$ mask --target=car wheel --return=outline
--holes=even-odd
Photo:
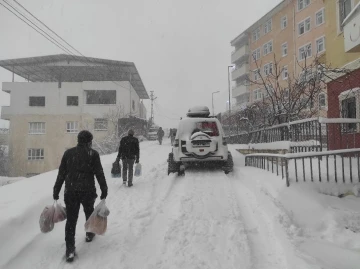
[[[176,161],[175,163],[173,153],[169,153],[168,160],[168,176],[170,173],[174,173],[179,172],[179,166],[180,166]]]
[[[228,158],[224,165],[223,170],[226,173],[224,174],[228,174],[233,171],[233,160],[232,156],[230,152],[228,152]]]

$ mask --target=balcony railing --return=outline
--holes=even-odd
[[[249,72],[249,65],[247,64],[243,64],[242,66],[238,67],[234,70],[232,72],[232,80],[235,80],[240,78],[241,77],[245,77]]]
[[[236,85],[238,86],[234,86],[232,89],[232,97],[235,98],[238,96],[239,96],[247,92],[247,86],[245,85]]]
[[[249,46],[247,45],[245,45],[234,51],[231,57],[232,64],[233,63],[238,63],[243,62],[249,59]]]
[[[11,114],[11,110],[10,106],[2,106],[1,109],[1,119],[8,120],[9,120],[9,115]]]

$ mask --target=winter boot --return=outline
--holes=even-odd
[[[95,234],[93,233],[87,232],[86,235],[86,242],[92,242],[92,241],[95,236]]]
[[[73,262],[74,259],[76,254],[75,252],[75,248],[70,248],[72,249],[67,249],[66,252],[66,262]]]
[[[129,182],[128,185],[128,187],[132,187],[133,186],[132,182]]]

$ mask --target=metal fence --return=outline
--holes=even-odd
[[[313,182],[315,181],[322,182],[322,181],[338,183],[360,183],[360,148],[354,149],[319,152],[312,152],[282,154],[250,154],[245,156],[245,165],[260,168],[269,171],[278,175],[281,173],[282,178],[286,180],[286,184],[289,188],[291,181],[299,182],[300,180]]]
[[[249,144],[268,143],[282,141],[290,141],[290,152],[295,153],[312,151],[316,152],[328,150],[346,149],[353,148],[360,148],[360,120],[356,119],[334,119],[312,118],[310,119],[300,120],[273,126],[249,132],[243,132],[238,128],[238,133],[228,132],[227,138],[229,143],[236,144]],[[234,131],[236,126],[232,127]]]

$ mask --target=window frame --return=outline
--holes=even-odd
[[[309,58],[312,57],[312,43],[308,43],[298,48],[298,54],[299,52],[298,57],[299,61],[304,61],[304,60]],[[301,58],[302,53],[301,55],[300,50],[310,45],[310,55],[305,56],[307,57]]]
[[[264,35],[270,33],[272,30],[272,18],[271,18],[265,22],[264,25]],[[268,29],[269,28],[271,29]]]
[[[46,134],[46,122],[29,122],[28,134],[31,135],[42,135]],[[41,126],[40,128],[32,128],[31,129],[32,125],[39,125]],[[43,125],[43,129],[42,127],[41,129],[42,126],[41,125]]]
[[[267,42],[263,45],[263,55],[265,56],[273,52],[273,40],[271,40]],[[268,52],[268,48],[271,48],[271,52],[270,49]]]
[[[79,122],[77,121],[67,121],[66,124],[66,133],[70,134],[73,133],[79,133]],[[69,127],[69,123],[70,125],[70,129]],[[74,124],[74,126],[71,125]],[[71,127],[73,127],[75,128],[71,128]]]
[[[268,75],[272,74],[273,68],[273,64],[271,61],[270,63],[264,64],[263,69],[264,75],[268,76]],[[265,68],[266,68],[269,67],[268,74],[265,70]]]
[[[281,49],[282,57],[286,57],[288,54],[288,42],[286,42],[281,45]],[[284,45],[286,45],[286,54],[284,54]]]
[[[288,23],[287,15],[283,15],[285,16],[281,17],[280,23],[281,25],[281,30],[284,30],[286,27],[287,29]],[[284,24],[285,21],[285,26]]]
[[[252,54],[252,60],[255,62],[259,60],[260,60],[261,56],[261,48],[259,47],[253,51]],[[255,52],[255,56],[256,56],[254,60],[254,54]]]
[[[318,38],[315,40],[316,48],[316,50],[317,54],[325,52],[326,50],[325,36],[322,36]],[[321,51],[318,50],[318,41],[319,41],[322,40],[323,42],[323,50]]]
[[[320,93],[318,97],[318,101],[320,109],[321,108],[326,108],[327,106],[326,94],[324,93]],[[324,103],[324,105],[321,104],[321,97],[323,97]]]
[[[325,8],[322,8],[316,12],[315,15],[315,25],[316,27],[320,26],[325,23]],[[320,23],[318,23],[318,18],[317,16],[320,12],[322,15],[322,22]]]
[[[252,38],[253,42],[255,42],[260,39],[261,32],[261,28],[260,26],[258,27],[254,30],[252,34]]]
[[[117,90],[85,90],[85,105],[92,106],[115,106],[117,103],[117,94],[118,96]],[[88,95],[90,92],[94,92],[95,95],[97,91],[98,92],[100,93],[109,92],[115,92],[115,97],[113,98],[108,99],[111,100],[111,103],[88,103],[89,99],[88,100]]]
[[[253,93],[254,101],[257,101],[262,99],[263,95],[263,93],[261,89],[259,88],[255,89],[254,89]],[[258,99],[258,95],[260,96]]]
[[[284,67],[283,65],[282,72],[282,78],[283,80],[287,80],[289,76],[288,67],[286,64]],[[284,74],[287,74],[285,78]],[[286,72],[283,71],[287,70],[286,71]]]
[[[307,7],[310,6],[311,2],[311,0],[297,0],[297,10],[298,12],[303,10]],[[303,2],[303,6],[301,9],[300,6],[300,2]],[[308,2],[307,4],[305,3]]]
[[[258,81],[260,78],[260,69],[255,69],[254,71],[253,69],[254,75],[254,81]]]
[[[40,161],[45,159],[44,150],[44,148],[28,148],[27,151],[27,160],[30,161]],[[39,156],[37,156],[37,153],[39,153]],[[33,154],[34,153],[36,154]]]
[[[304,35],[309,32],[311,31],[311,18],[310,16],[301,21],[297,24],[298,28],[297,26],[298,30],[298,36],[300,36]],[[304,32],[302,33],[300,33],[300,25],[303,24],[304,30]],[[309,21],[308,26],[309,24],[309,28],[308,30],[306,29],[307,23],[307,21]]]

